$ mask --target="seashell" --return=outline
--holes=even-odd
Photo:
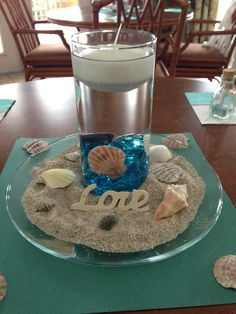
[[[159,205],[155,211],[155,218],[158,219],[166,218],[171,216],[177,213],[183,209],[184,208],[188,206],[187,199],[188,196],[187,191],[187,186],[185,185],[173,185],[173,184],[168,186],[165,192],[163,200]]]
[[[163,182],[168,183],[176,183],[182,175],[183,174],[183,170],[177,165],[173,163],[169,162],[170,163],[157,163],[151,166],[150,168],[150,172],[154,174],[157,179]]]
[[[213,269],[213,273],[215,278],[219,284],[226,288],[232,288],[236,289],[236,255],[227,255],[219,258],[215,263]]]
[[[148,157],[150,153],[151,134],[150,136],[150,134],[146,134],[143,136],[144,148],[147,155]]]
[[[22,147],[24,149],[30,154],[33,155],[43,152],[49,149],[50,147],[48,142],[40,140],[30,140],[26,142]]]
[[[0,273],[0,302],[2,301],[5,296],[7,292],[7,282],[4,276]]]
[[[43,201],[41,202],[37,205],[36,212],[49,212],[54,206],[55,208],[55,203],[53,202],[47,201]]]
[[[161,140],[162,144],[166,146],[171,149],[183,149],[189,147],[188,140],[184,134],[180,133],[176,133],[176,134],[169,135]]]
[[[68,161],[74,162],[78,161],[80,155],[79,152],[75,151],[76,152],[72,152],[65,154],[65,159],[70,160]]]
[[[75,177],[75,175],[73,171],[67,169],[55,168],[53,169],[49,169],[45,171],[41,172],[40,177],[43,178],[44,181],[47,186],[53,189],[59,188],[63,188],[69,185],[74,181]]]
[[[150,161],[161,162],[166,162],[172,158],[172,155],[168,148],[164,145],[154,145],[150,147],[150,153],[149,155]]]
[[[111,176],[113,180],[114,179],[118,177],[123,173],[125,172],[127,168],[124,164],[124,163],[126,156],[124,152],[121,149],[109,146],[97,146],[90,151],[88,155],[88,163],[90,167],[95,173],[105,175]]]
[[[117,218],[113,215],[108,215],[106,216],[105,216],[100,220],[99,225],[100,229],[108,231],[110,231],[118,221],[117,222]]]

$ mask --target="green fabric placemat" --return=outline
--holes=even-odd
[[[230,254],[236,254],[236,210],[224,192],[224,203],[221,216],[212,230],[204,239],[185,251],[166,260],[141,266],[117,268],[87,266],[65,261],[44,253],[29,243],[18,233],[8,217],[5,207],[5,191],[7,178],[13,174],[16,168],[25,159],[26,153],[20,148],[26,139],[18,139],[11,153],[0,179],[0,271],[8,280],[8,294],[0,304],[0,314],[40,314],[44,313],[57,314],[64,314],[93,313],[119,311],[182,307],[232,303],[236,303],[236,294],[234,289],[225,289],[216,282],[212,274],[212,267],[216,259],[223,255]],[[191,134],[187,134],[195,150],[199,149]]]

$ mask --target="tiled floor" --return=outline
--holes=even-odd
[[[1,74],[0,77],[0,85],[5,84],[7,84],[17,82],[24,82],[24,72],[18,72],[16,73]]]

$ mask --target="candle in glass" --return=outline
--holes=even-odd
[[[155,60],[155,46],[156,40],[154,34],[135,30],[122,30],[117,45],[111,44],[116,34],[115,31],[99,31],[80,33],[74,36],[72,43],[72,60],[76,91],[81,90],[77,95],[77,109],[79,125],[80,142],[82,154],[83,181],[85,186],[94,183],[98,184],[95,193],[100,194],[109,189],[118,191],[125,190],[130,191],[140,186],[144,181],[148,172],[148,151],[146,143],[150,132],[153,86],[153,79]],[[115,175],[108,171],[96,170],[89,162],[94,150],[98,146],[107,146],[112,148],[104,149],[110,151],[113,159],[113,154],[122,155],[118,158],[123,158],[120,166]],[[101,153],[101,150],[97,149],[97,153]]]

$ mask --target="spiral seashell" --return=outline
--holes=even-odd
[[[189,146],[188,141],[185,135],[181,133],[175,133],[177,134],[173,134],[169,135],[161,140],[162,144],[166,146],[171,149],[184,149],[188,147]]]
[[[151,166],[150,168],[150,172],[155,175],[156,178],[160,181],[167,183],[174,183],[178,182],[179,178],[182,176],[183,172],[183,171],[180,167],[173,163],[169,162],[170,163],[157,163]]]
[[[49,149],[50,147],[48,142],[40,140],[30,140],[26,142],[22,147],[24,149],[30,154],[33,155],[43,152]]]
[[[168,186],[165,192],[163,200],[159,205],[155,211],[155,218],[158,219],[166,218],[171,216],[177,213],[183,209],[184,208],[188,206],[187,199],[188,196],[187,191],[187,186],[185,185],[173,185],[173,184]]]
[[[7,292],[7,282],[4,276],[0,273],[0,302],[2,301],[5,296]]]
[[[219,284],[226,288],[232,288],[236,289],[236,255],[227,255],[219,258],[215,263],[213,269],[213,273],[215,278]]]
[[[73,152],[72,152],[65,154],[65,159],[66,159],[72,162],[77,162],[79,158],[80,155],[79,152],[75,152],[77,151]]]
[[[43,178],[44,181],[47,186],[53,189],[59,188],[63,188],[69,185],[74,181],[75,177],[75,175],[73,171],[67,169],[55,168],[53,169],[49,169],[45,171],[41,172],[39,177]]]
[[[37,206],[36,211],[39,212],[49,212],[54,206],[55,208],[55,203],[53,202],[47,201],[44,201],[40,202]]]
[[[121,149],[109,146],[97,146],[90,151],[88,155],[88,163],[90,167],[94,172],[98,174],[111,176],[113,180],[114,179],[118,177],[125,172],[127,168],[124,164],[124,163],[126,156],[124,152]]]

